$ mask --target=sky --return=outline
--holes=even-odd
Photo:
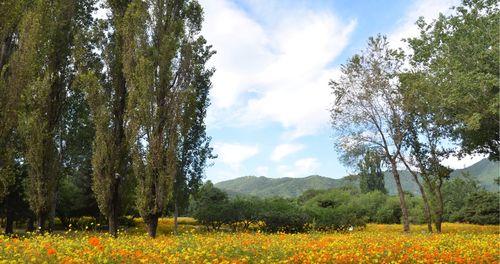
[[[387,36],[392,46],[405,48],[402,38],[415,36],[418,32],[414,22],[422,15],[429,21],[437,17],[440,12],[449,13],[452,6],[459,3],[455,0],[403,0],[397,1],[299,0],[199,0],[204,8],[205,21],[202,33],[216,52],[209,65],[217,70],[212,79],[211,102],[207,118],[207,132],[212,138],[212,145],[218,157],[206,171],[206,179],[216,182],[249,175],[272,177],[305,177],[311,175],[320,175],[333,178],[341,178],[353,170],[340,164],[335,148],[328,110],[333,101],[328,82],[339,75],[340,66],[350,57],[364,48],[368,38],[380,33]],[[462,168],[476,162],[480,157],[461,159],[454,158],[447,160],[446,164],[455,168]]]

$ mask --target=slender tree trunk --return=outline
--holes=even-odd
[[[413,177],[414,180],[418,186],[420,193],[421,193],[424,204],[424,214],[426,219],[428,231],[432,233],[433,232],[432,227],[431,209],[429,203],[426,192],[423,186],[418,178],[418,174],[413,170],[412,170],[406,162],[403,156],[401,154],[400,157],[408,171],[410,172]]]
[[[49,213],[48,222],[48,231],[51,232],[54,230],[55,226],[55,221],[56,207],[56,203],[57,197],[56,199],[57,194],[57,190],[52,201],[50,202],[52,203],[51,208]]]
[[[108,225],[109,233],[112,237],[116,238],[117,236],[117,227],[118,227],[116,214],[116,210],[114,205],[113,205],[110,210],[110,212],[108,216]]]
[[[403,223],[403,230],[408,233],[410,230],[409,215],[404,195],[404,192],[401,185],[399,172],[397,170],[396,160],[391,160],[391,162],[392,172],[394,177],[398,192],[400,202],[400,206],[402,211]]]
[[[439,187],[436,191],[437,204],[437,208],[435,211],[436,219],[435,223],[436,231],[439,233],[441,233],[442,229],[441,230],[442,224],[443,215],[444,209],[443,199],[442,197],[441,188]]]
[[[39,213],[37,216],[37,224],[38,232],[44,232],[45,230],[46,214],[44,213]]]
[[[158,222],[158,215],[150,215],[152,216],[148,217],[147,226],[147,230],[148,234],[151,238],[155,238],[156,237]]]
[[[26,231],[29,232],[33,232],[35,228],[34,227],[34,217],[32,216],[30,216],[27,221],[26,227]]]
[[[424,204],[424,214],[426,219],[428,231],[432,233],[433,232],[432,225],[431,211],[427,196],[425,191],[422,185],[418,180],[419,179],[415,178],[418,186],[420,190]]]
[[[174,202],[174,235],[177,235],[178,233],[178,207],[177,200],[175,197]]]
[[[12,234],[14,231],[13,227],[14,221],[14,216],[13,211],[8,209],[7,212],[6,217],[5,234]]]
[[[118,234],[118,187],[116,182],[115,182],[113,187],[111,188],[113,192],[111,196],[112,197],[110,203],[109,207],[108,222],[109,233],[111,236],[116,238]]]

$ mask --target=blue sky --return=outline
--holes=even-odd
[[[339,75],[339,66],[365,46],[367,38],[379,33],[387,35],[394,47],[404,47],[401,38],[413,36],[417,33],[414,23],[419,16],[424,16],[429,20],[436,17],[441,12],[449,12],[450,7],[458,3],[453,0],[350,1],[320,0],[201,0],[205,10],[205,21],[203,34],[217,52],[210,64],[216,68],[211,95],[211,104],[207,119],[207,129],[218,157],[207,171],[207,179],[217,182],[247,175],[273,177],[303,177],[314,174],[335,178],[345,176],[350,170],[339,163],[330,128],[328,109],[333,100],[327,82]]]

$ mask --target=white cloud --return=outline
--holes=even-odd
[[[300,159],[294,162],[293,166],[282,165],[278,166],[277,170],[279,174],[279,177],[305,177],[313,174],[317,174],[317,171],[321,165],[316,158],[308,157],[310,158],[306,158]]]
[[[457,156],[451,156],[441,162],[442,165],[447,166],[453,169],[463,169],[472,165],[489,156],[487,155],[481,154],[478,154],[474,155],[468,155],[464,157],[460,158]]]
[[[215,153],[218,155],[218,160],[230,166],[234,170],[238,170],[242,162],[258,154],[259,152],[259,147],[255,145],[246,145],[235,143],[234,144],[230,143],[215,143],[214,146]]]
[[[397,47],[404,47],[407,45],[401,40],[405,38],[415,37],[419,35],[419,30],[415,23],[419,17],[423,16],[428,23],[434,19],[438,18],[439,13],[448,14],[452,11],[450,8],[459,4],[461,0],[416,0],[408,9],[404,17],[399,21],[398,21],[396,29],[391,33],[389,35],[389,42],[392,46]]]
[[[329,65],[348,44],[349,36],[356,24],[355,20],[345,23],[328,11],[315,12],[298,8],[284,12],[268,12],[277,16],[264,26],[228,0],[206,0],[201,2],[206,10],[204,35],[218,53],[214,56],[213,63],[217,71],[213,79],[214,87],[211,95],[213,104],[209,111],[209,121],[212,125],[217,124],[244,126],[260,124],[267,122],[277,122],[287,129],[287,139],[313,134],[328,124],[329,117],[327,109],[332,100],[328,82],[338,70]],[[253,1],[254,8],[259,11],[259,5],[265,5],[266,10],[274,7],[263,1]]]
[[[304,149],[304,145],[298,144],[290,144],[286,143],[288,144],[281,144],[277,146],[274,150],[271,155],[271,160],[275,161],[279,161],[283,159],[285,157],[289,155],[297,152],[303,149]]]

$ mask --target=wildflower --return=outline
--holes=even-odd
[[[56,250],[53,248],[49,248],[47,251],[47,255],[50,255],[48,256],[56,254]]]
[[[89,244],[95,247],[96,247],[100,246],[100,242],[99,238],[98,238],[94,236],[90,238],[89,237],[88,243],[89,241]]]

